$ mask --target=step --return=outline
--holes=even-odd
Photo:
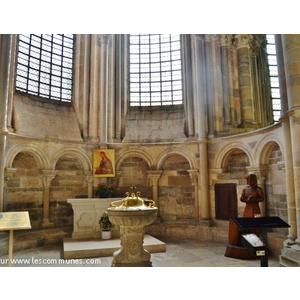
[[[85,239],[63,238],[63,255],[64,259],[88,258],[95,257],[108,257],[113,255],[113,253],[121,248],[120,243],[120,238],[113,238],[109,240],[95,239]],[[145,250],[149,251],[150,253],[165,252],[166,250],[166,244],[150,235],[144,235],[144,242],[143,246]]]

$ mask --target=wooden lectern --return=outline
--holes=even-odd
[[[277,216],[272,217],[247,218],[233,218],[232,220],[239,228],[240,232],[255,231],[255,230],[259,232],[259,236],[263,244],[262,248],[261,246],[257,247],[245,239],[243,235],[241,241],[248,253],[257,257],[260,257],[261,261],[261,267],[268,267],[268,261],[267,238],[267,230],[273,228],[285,228],[291,226]]]

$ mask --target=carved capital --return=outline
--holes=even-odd
[[[194,36],[195,40],[202,41],[203,41],[203,34],[194,34]]]
[[[253,56],[257,56],[260,49],[265,48],[266,46],[266,40],[262,34],[255,34],[252,39],[250,43],[250,55]]]
[[[147,179],[148,177],[151,181],[153,186],[154,185],[157,185],[158,183],[158,181],[162,173],[162,171],[160,170],[156,171],[147,171]]]
[[[84,174],[85,180],[87,183],[92,185],[93,183],[93,176],[92,171],[84,171]]]
[[[253,39],[253,35],[247,34],[236,34],[238,35],[234,35],[234,43],[237,49],[244,47],[248,47],[249,48],[251,44]]]
[[[249,174],[255,174],[257,178],[258,182],[262,183],[263,182],[266,180],[269,169],[269,166],[267,165],[259,165],[261,166],[253,167],[248,167],[246,168]]]
[[[13,174],[17,172],[17,168],[5,168],[5,175],[4,173],[5,185],[6,185],[9,180],[12,179],[13,175]]]
[[[41,173],[44,187],[49,187],[51,183],[51,182],[59,172],[58,170],[41,170]]]
[[[196,186],[198,182],[198,173],[199,175],[198,169],[190,169],[192,170],[187,170],[187,172],[188,172],[192,182],[193,187],[194,186]]]
[[[223,46],[230,46],[232,44],[233,40],[233,34],[221,34],[220,37],[220,45]]]
[[[205,34],[204,38],[205,40],[205,42],[209,42],[213,43],[217,41],[218,41],[219,37],[219,34]]]
[[[108,46],[110,44],[111,40],[112,34],[100,34],[99,38],[100,42],[101,45],[105,45]]]

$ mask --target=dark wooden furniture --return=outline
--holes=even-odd
[[[276,216],[272,217],[268,217],[250,218],[233,218],[232,220],[238,227],[241,232],[257,230],[259,231],[259,236],[265,246],[261,250],[265,251],[264,255],[257,255],[256,249],[252,249],[254,246],[248,243],[243,238],[241,241],[250,254],[255,255],[260,257],[261,261],[261,267],[268,267],[268,260],[267,237],[267,230],[274,228],[285,228],[291,226],[280,218]],[[262,254],[262,252],[259,253]]]

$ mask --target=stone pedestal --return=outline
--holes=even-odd
[[[154,208],[133,210],[124,210],[108,209],[108,213],[109,217],[112,222],[120,227],[121,249],[117,250],[113,255],[112,267],[152,267],[152,263],[150,260],[151,256],[149,252],[143,248],[143,243],[145,230],[145,226],[149,225],[155,221],[157,217],[157,209],[155,206]]]

